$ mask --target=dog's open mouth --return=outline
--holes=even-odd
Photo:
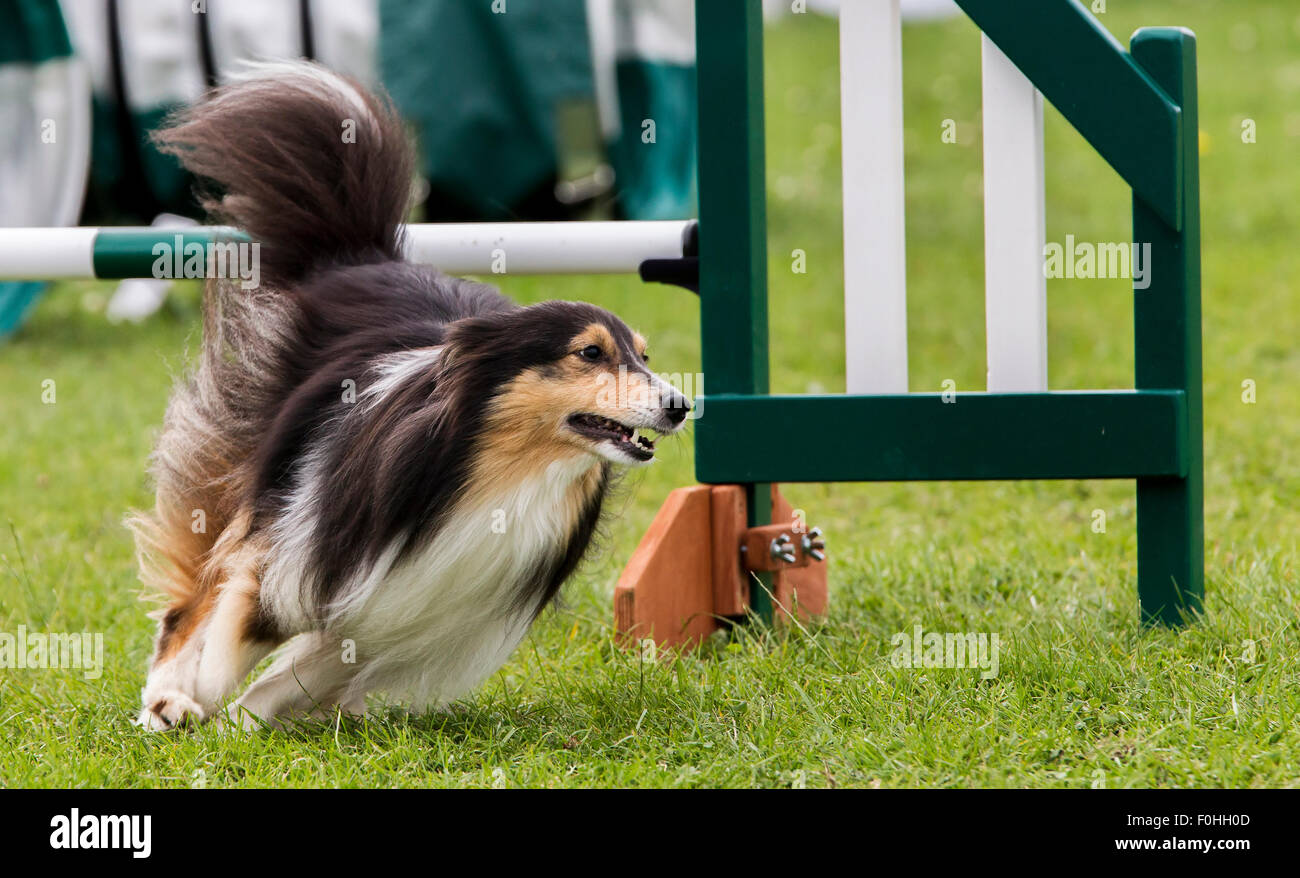
[[[644,428],[632,428],[611,419],[593,414],[575,414],[568,419],[568,425],[576,432],[596,442],[609,442],[633,459],[646,462],[654,457],[655,439],[647,435],[643,435]]]

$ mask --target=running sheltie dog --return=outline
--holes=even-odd
[[[402,230],[413,178],[413,152],[391,103],[314,64],[256,66],[241,82],[213,91],[156,138],[194,174],[215,184],[203,204],[214,220],[243,228],[260,247],[260,287],[245,291],[237,281],[208,281],[198,369],[173,393],[153,460],[157,507],[133,520],[144,580],[167,593],[144,691],[140,724],[154,731],[217,717],[247,726],[333,711],[363,712],[367,692],[385,691],[419,708],[443,705],[467,692],[503,664],[581,558],[597,523],[614,467],[643,464],[654,457],[654,441],[638,432],[673,433],[681,428],[692,403],[646,369],[645,341],[609,311],[568,301],[518,307],[491,287],[404,262]],[[284,651],[226,711],[219,710],[259,662],[286,640]]]

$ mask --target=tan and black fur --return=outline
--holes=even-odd
[[[158,135],[159,144],[213,186],[204,203],[214,220],[243,228],[261,248],[261,286],[247,291],[236,282],[210,281],[205,296],[202,352],[195,372],[174,391],[152,462],[158,497],[153,511],[132,518],[145,580],[167,595],[143,696],[142,725],[155,730],[212,718],[271,650],[288,645],[224,715],[246,725],[341,708],[360,713],[368,692],[385,691],[416,706],[437,705],[461,696],[501,664],[584,555],[615,466],[642,463],[653,456],[653,443],[634,434],[637,427],[674,433],[691,404],[646,369],[644,341],[603,308],[566,301],[519,307],[488,286],[404,262],[402,232],[412,176],[411,151],[392,105],[316,65],[296,63],[254,68],[244,81],[215,91]],[[345,121],[355,125],[354,142],[339,136]]]

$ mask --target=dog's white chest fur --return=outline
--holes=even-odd
[[[584,455],[554,463],[538,476],[521,481],[509,491],[455,515],[430,542],[393,568],[394,546],[333,609],[331,631],[356,643],[357,665],[349,690],[354,696],[380,689],[415,706],[440,705],[465,694],[503,664],[524,637],[537,608],[537,598],[523,591],[543,567],[566,549],[575,520],[567,509],[574,484],[598,464],[590,456]]]

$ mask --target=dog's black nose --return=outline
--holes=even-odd
[[[685,419],[692,408],[691,402],[685,397],[679,393],[674,393],[667,401],[665,408],[665,412],[668,419],[675,425],[679,424]]]

